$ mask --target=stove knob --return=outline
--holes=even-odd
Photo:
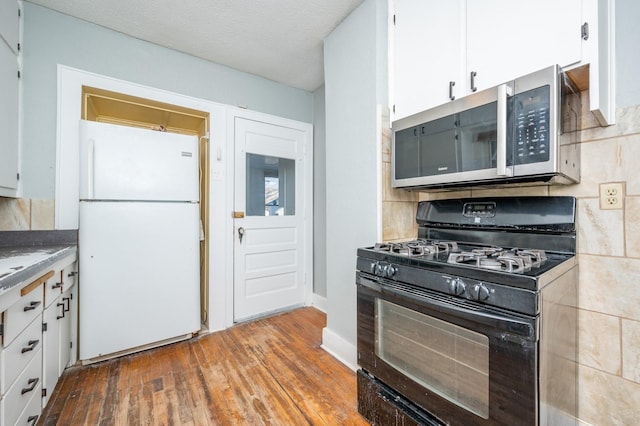
[[[375,276],[379,266],[379,262],[377,260],[376,262],[372,262],[370,265],[370,273],[374,274]]]
[[[388,278],[395,278],[396,272],[397,274],[398,269],[395,265],[389,264],[384,267],[384,276]]]
[[[488,299],[490,295],[490,291],[489,290],[484,284],[480,283],[476,284],[471,287],[470,291],[472,298],[479,301],[483,301]]]
[[[377,276],[383,277],[384,275],[385,266],[381,264],[378,262],[376,262],[375,266],[375,270],[374,274]]]
[[[449,290],[450,294],[458,296],[464,294],[466,290],[466,284],[461,279],[457,278],[450,280],[449,286]]]

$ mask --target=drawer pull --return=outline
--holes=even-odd
[[[23,348],[22,347],[21,353],[25,353],[34,350],[37,345],[38,345],[39,341],[40,340],[29,340],[28,342],[28,346]]]
[[[25,312],[36,309],[41,303],[41,301],[31,301],[29,305],[24,307],[24,312]]]
[[[68,277],[73,277],[77,275],[77,272],[75,271],[71,272],[68,275]]]
[[[58,307],[62,307],[62,315],[57,316],[56,319],[61,319],[65,317],[65,304],[63,303],[57,303],[56,306]]]
[[[35,416],[29,416],[27,419],[27,424],[28,422],[31,426],[35,426],[39,417],[38,415],[33,415]]]
[[[33,378],[28,380],[28,383],[30,386],[21,390],[21,394],[25,394],[34,390],[37,385],[39,381],[39,378]]]
[[[70,310],[70,297],[64,297],[63,299],[63,303],[66,303],[66,305],[63,309],[63,313],[65,312],[69,312]]]
[[[62,282],[58,282],[54,284],[51,287],[51,289],[57,289],[61,287],[62,287],[63,283]]]

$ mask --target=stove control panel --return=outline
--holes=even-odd
[[[454,277],[442,276],[448,285],[448,293],[455,296],[461,296],[471,300],[481,301],[487,301],[495,291],[494,289],[488,287],[485,283],[474,280],[468,280],[471,282],[467,282],[459,277]]]
[[[494,217],[496,213],[496,203],[491,201],[489,202],[469,202],[464,204],[463,209],[463,216],[468,217],[478,218],[483,218]]]
[[[537,291],[500,283],[476,279],[456,274],[449,274],[404,263],[400,259],[397,263],[388,257],[375,259],[358,256],[356,268],[358,272],[357,275],[373,281],[382,287],[387,282],[397,285],[410,285],[414,292],[423,289],[479,303],[506,309],[528,315],[536,315],[539,311],[539,304]]]

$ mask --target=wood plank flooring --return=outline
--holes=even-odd
[[[225,331],[206,335],[176,344],[88,366],[73,367],[66,370],[40,420],[39,425],[322,425],[367,425],[366,420],[357,413],[355,373],[320,348],[322,330],[326,321],[325,314],[313,308],[302,308],[294,311],[238,325]]]

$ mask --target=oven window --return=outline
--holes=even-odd
[[[489,340],[486,336],[378,298],[375,305],[376,323],[375,333],[376,345],[376,355],[402,373],[446,399],[487,420],[489,413]]]

